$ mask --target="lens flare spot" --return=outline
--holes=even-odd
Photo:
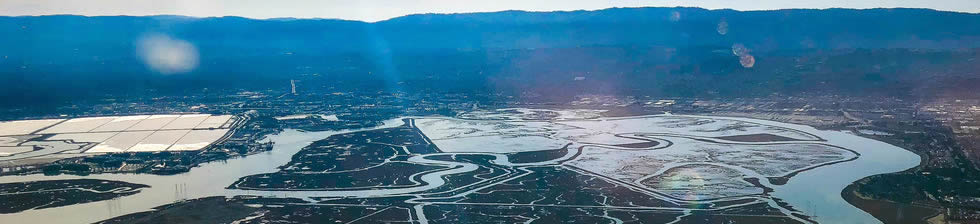
[[[729,25],[726,20],[721,20],[718,24],[716,29],[717,31],[720,35],[725,35],[728,33],[729,29]]]
[[[192,44],[186,41],[173,38],[169,36],[161,34],[145,35],[138,43],[139,54],[144,62],[149,68],[162,74],[170,74],[185,73],[197,68],[199,61],[198,49]]]
[[[756,61],[753,55],[745,54],[745,55],[739,56],[739,61],[742,66],[746,68],[752,68],[754,65]]]
[[[743,44],[737,43],[732,46],[732,51],[734,55],[739,56],[746,55],[749,53],[749,49],[744,46]]]
[[[680,20],[681,19],[681,15],[680,13],[676,11],[672,11],[670,16],[669,19],[672,22],[676,22]]]

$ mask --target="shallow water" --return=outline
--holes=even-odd
[[[278,171],[278,166],[286,164],[293,155],[312,142],[335,134],[400,126],[404,123],[397,118],[385,122],[384,126],[366,129],[338,131],[308,132],[289,130],[266,138],[275,143],[272,151],[244,157],[202,164],[186,173],[170,176],[163,176],[147,174],[101,174],[86,176],[73,176],[69,175],[51,176],[36,175],[0,177],[0,183],[46,180],[75,179],[84,178],[114,180],[151,185],[137,194],[112,200],[0,215],[4,223],[90,223],[122,215],[149,210],[154,207],[171,203],[178,200],[214,196],[257,195],[283,197],[293,197],[371,195],[390,194],[386,190],[364,191],[257,191],[224,189],[241,177]],[[815,220],[824,223],[878,223],[875,218],[844,201],[840,195],[841,190],[854,181],[870,175],[900,171],[916,166],[919,162],[918,156],[896,146],[838,131],[822,131],[806,126],[751,119],[727,118],[790,128],[815,134],[825,139],[831,144],[848,148],[862,154],[857,160],[821,167],[800,173],[783,186],[775,186],[773,195],[809,215],[816,215]],[[433,189],[443,183],[442,176],[474,169],[473,164],[457,164],[453,162],[427,160],[418,156],[411,159],[426,163],[444,163],[448,165],[462,165],[457,168],[426,174],[421,177],[428,185],[398,191]],[[507,163],[505,158],[498,158],[498,162]]]
[[[841,196],[842,190],[848,185],[862,178],[878,174],[897,172],[917,166],[920,162],[919,156],[902,148],[882,142],[839,131],[832,131],[818,130],[813,127],[762,120],[739,118],[728,118],[790,128],[811,133],[826,139],[828,143],[853,150],[861,154],[856,160],[821,167],[801,173],[793,177],[784,186],[775,186],[773,196],[781,199],[808,215],[816,217],[812,218],[820,223],[848,224],[853,223],[881,223],[876,218],[846,202]]]

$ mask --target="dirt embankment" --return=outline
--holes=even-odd
[[[856,191],[857,185],[851,184],[842,191],[842,196],[846,201],[873,216],[884,223],[889,224],[929,224],[929,219],[942,214],[940,209],[907,203],[901,203],[883,200],[874,199],[862,196]]]

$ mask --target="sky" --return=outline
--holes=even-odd
[[[482,0],[476,1],[464,0],[208,0],[0,0],[0,15],[10,16],[68,14],[93,16],[116,15],[179,15],[199,17],[236,16],[261,19],[286,17],[301,18],[331,18],[372,22],[410,14],[436,13],[490,12],[508,10],[543,11],[593,10],[617,7],[671,7],[680,6],[712,9],[765,10],[793,8],[856,8],[860,9],[873,8],[928,8],[946,11],[980,13],[980,0]]]

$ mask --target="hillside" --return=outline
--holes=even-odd
[[[321,19],[284,19],[256,20],[236,17],[198,18],[175,16],[131,17],[127,16],[91,17],[65,15],[32,17],[0,17],[0,83],[18,83],[0,90],[0,101],[11,106],[29,103],[52,103],[117,94],[169,94],[204,88],[221,89],[262,89],[289,79],[306,79],[306,85],[375,88],[402,82],[406,90],[490,90],[517,94],[531,89],[561,96],[588,93],[656,94],[667,95],[741,96],[812,93],[901,95],[912,93],[944,94],[933,83],[977,83],[976,47],[980,47],[980,15],[917,9],[732,11],[691,8],[618,8],[594,11],[546,12],[509,11],[488,13],[410,15],[374,23]],[[147,68],[140,55],[140,41],[151,35],[162,35],[190,43],[199,55],[199,64],[190,71],[167,75]],[[742,65],[731,49],[735,45],[744,46],[755,58],[751,68]],[[586,79],[573,82],[577,76]]]

